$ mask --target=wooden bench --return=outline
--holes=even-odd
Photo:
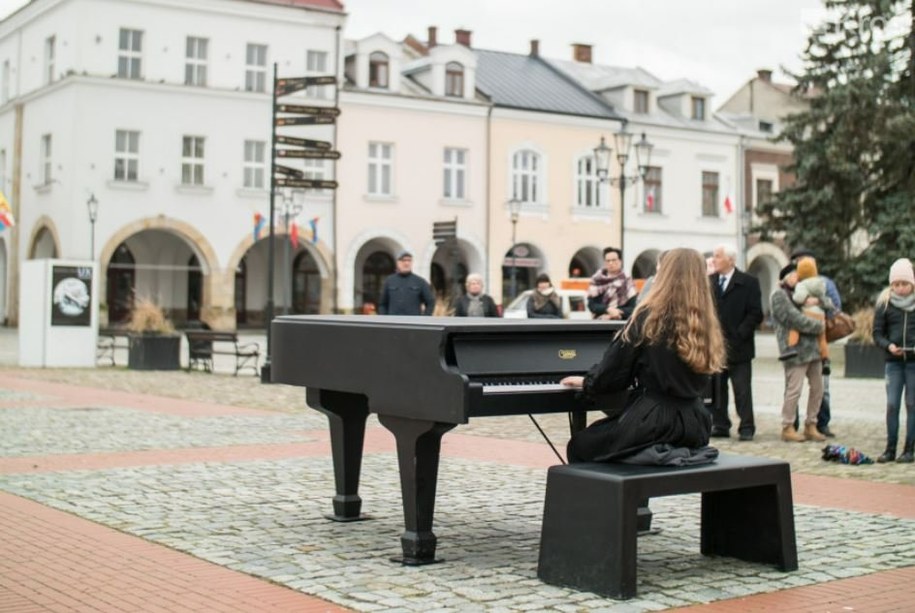
[[[241,343],[238,339],[237,333],[207,330],[186,330],[185,334],[188,344],[188,371],[196,367],[200,367],[207,372],[213,372],[213,355],[230,355],[235,357],[235,376],[242,370],[248,368],[252,369],[255,375],[259,375],[258,364],[260,351],[258,342]]]
[[[116,359],[115,350],[120,349],[128,350],[129,345],[128,332],[124,329],[118,328],[105,328],[98,331],[96,350],[96,363],[107,363],[111,366],[116,366]]]
[[[537,576],[546,583],[574,588],[616,598],[627,599],[636,596],[637,552],[637,511],[640,501],[653,497],[694,493],[701,493],[701,554],[728,556],[748,561],[773,564],[785,572],[798,568],[789,463],[765,458],[721,454],[715,463],[700,466],[666,467],[603,463],[587,463],[553,466],[548,472]]]

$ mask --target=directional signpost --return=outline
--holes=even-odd
[[[301,149],[276,149],[276,153],[277,157],[286,158],[313,159],[339,159],[341,156],[340,152],[336,151],[317,151]]]
[[[332,143],[327,141],[323,141],[308,139],[292,137],[281,135],[275,135],[275,143],[280,144],[301,147],[319,149],[331,149]]]

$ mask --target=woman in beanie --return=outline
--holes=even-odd
[[[911,262],[906,258],[900,258],[894,262],[890,269],[889,276],[890,287],[881,294],[877,301],[873,329],[873,337],[876,344],[886,351],[885,375],[887,398],[886,412],[887,442],[886,450],[876,461],[883,463],[895,460],[902,463],[912,463],[915,444],[915,275]],[[902,455],[896,458],[899,426],[899,412],[903,390],[905,390],[906,420],[906,437]]]

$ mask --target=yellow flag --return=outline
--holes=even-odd
[[[0,191],[0,231],[1,231],[9,227],[13,227],[15,223],[10,205],[2,191]]]

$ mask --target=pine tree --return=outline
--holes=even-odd
[[[804,246],[816,252],[820,271],[835,278],[848,309],[871,303],[875,294],[887,284],[887,269],[895,258],[915,256],[915,74],[915,25],[911,0],[825,0],[832,17],[811,32],[804,55],[804,71],[791,75],[797,80],[796,95],[804,95],[810,109],[788,117],[780,139],[793,144],[795,162],[790,169],[796,176],[796,184],[781,192],[757,211],[763,221],[763,237],[782,232],[789,246]]]

